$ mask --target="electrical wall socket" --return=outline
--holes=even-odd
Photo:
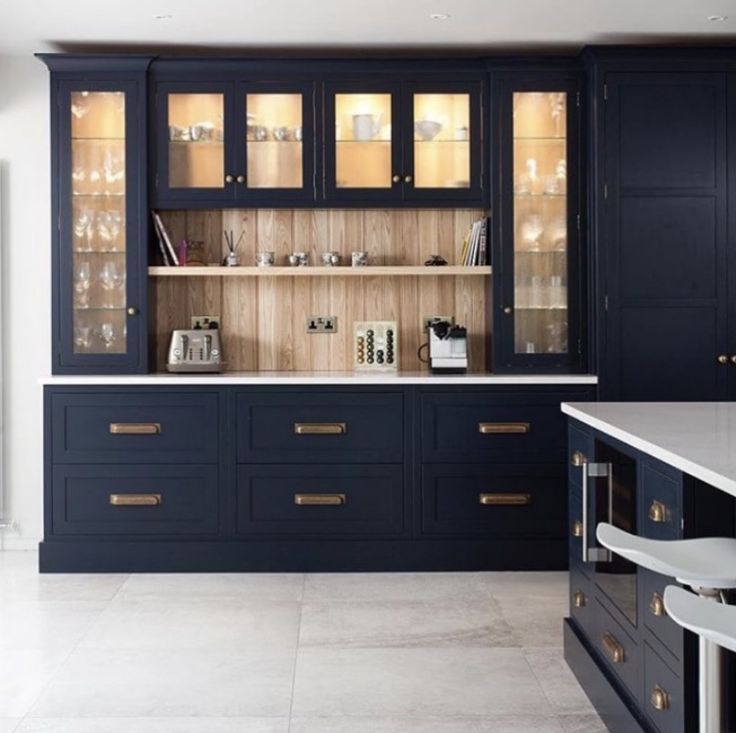
[[[421,329],[422,328],[422,333],[426,333],[429,325],[432,321],[439,320],[443,320],[450,321],[453,325],[455,322],[454,316],[444,315],[426,315],[422,317]]]
[[[191,329],[201,329],[206,330],[219,328],[220,320],[220,315],[214,315],[210,316],[191,316]]]
[[[306,331],[308,334],[325,333],[337,333],[337,316],[321,316],[311,315],[306,317]]]

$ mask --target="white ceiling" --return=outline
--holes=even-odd
[[[736,2],[732,0],[161,0],[21,0],[1,0],[0,5],[0,53],[28,53],[39,51],[101,49],[106,45],[163,51],[166,47],[197,46],[204,48],[246,49],[270,47],[339,48],[347,46],[364,48],[427,47],[509,49],[574,49],[585,44],[682,41],[696,43],[733,43],[736,39]],[[449,13],[451,17],[443,22],[430,19],[431,13]],[[724,23],[707,21],[709,15],[731,15]],[[153,14],[171,14],[170,20],[154,20]]]

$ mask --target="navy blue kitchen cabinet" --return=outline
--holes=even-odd
[[[565,657],[612,733],[694,733],[697,729],[697,640],[667,617],[663,602],[664,587],[677,581],[642,569],[599,546],[594,535],[598,522],[605,521],[643,536],[666,540],[713,535],[733,536],[733,504],[729,496],[572,419],[569,425],[570,614],[565,623]],[[665,692],[668,703],[662,710],[654,705],[652,694],[657,688]]]
[[[494,303],[493,367],[495,371],[581,371],[587,367],[585,292],[585,262],[581,236],[583,219],[582,198],[584,181],[581,154],[582,79],[576,70],[565,72],[521,72],[496,74],[493,87],[496,166],[494,170],[496,213],[492,223]]]
[[[146,75],[151,58],[140,56],[112,57],[40,56],[51,70],[52,188],[52,364],[54,373],[104,373],[145,372],[147,368],[147,252],[148,231],[146,171]]]

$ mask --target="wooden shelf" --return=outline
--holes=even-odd
[[[335,277],[414,276],[489,276],[492,271],[490,266],[398,266],[366,266],[362,267],[340,266],[334,267],[314,266],[302,267],[280,266],[264,267],[246,266],[236,267],[209,266],[175,267],[155,266],[147,268],[149,276],[158,277],[283,277],[318,277],[322,276]]]

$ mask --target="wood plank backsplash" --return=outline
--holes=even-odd
[[[152,367],[164,371],[170,330],[189,327],[191,315],[220,315],[227,371],[272,370],[287,371],[351,369],[353,320],[398,320],[400,340],[400,369],[413,370],[423,368],[415,353],[422,342],[421,316],[432,314],[454,315],[457,322],[468,327],[471,371],[484,371],[491,278],[471,277],[398,277],[369,276],[357,278],[324,277],[234,278],[202,277],[150,278],[152,351]],[[284,264],[288,252],[309,251],[312,265],[317,266],[321,252],[337,250],[347,262],[353,250],[367,250],[370,264],[393,265],[420,265],[432,254],[440,254],[451,264],[457,263],[462,240],[472,221],[484,215],[482,210],[297,210],[250,209],[221,211],[172,211],[160,213],[175,243],[184,238],[204,241],[207,261],[220,261],[227,251],[222,230],[232,229],[236,243],[244,232],[238,251],[242,265],[253,265],[256,251],[274,250],[277,264]],[[306,334],[304,325],[308,315],[337,316],[337,334]]]

